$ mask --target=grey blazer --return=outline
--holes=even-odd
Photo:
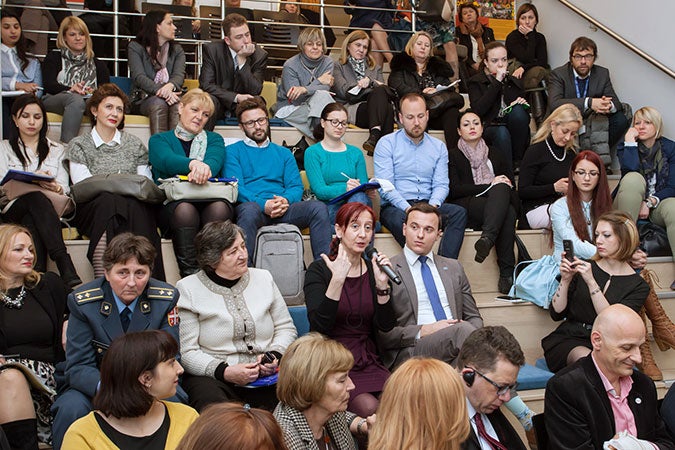
[[[335,100],[340,103],[348,103],[348,96],[347,91],[354,87],[357,83],[357,77],[350,63],[341,64],[337,63],[334,66],[333,71],[334,81],[333,88],[336,95]],[[373,69],[366,66],[365,76],[371,79],[384,83],[383,73],[382,75],[381,67],[376,65]]]
[[[421,327],[417,324],[418,314],[418,301],[416,289],[412,274],[405,258],[404,252],[391,258],[391,263],[394,270],[400,277],[403,282],[399,285],[393,284],[390,303],[391,301],[398,324],[390,332],[378,332],[378,343],[382,359],[386,367],[391,367],[394,363],[403,361],[411,357],[416,343],[416,337]],[[457,260],[443,257],[434,254],[434,262],[437,267],[445,289],[452,314],[454,318],[466,321],[478,328],[483,327],[483,321],[471,292],[470,284],[461,265]]]
[[[572,64],[569,62],[551,71],[548,89],[549,103],[549,113],[563,104],[567,103],[571,103],[578,107],[582,114],[592,112],[592,109],[584,110],[585,97],[598,98],[604,96],[611,97],[616,109],[621,110],[621,103],[613,88],[610,77],[609,70],[601,66],[595,65],[592,67],[586,95],[584,98],[577,98],[574,74]]]
[[[128,44],[128,61],[132,82],[132,89],[139,88],[153,96],[163,85],[154,81],[156,71],[153,67],[149,53],[135,40]],[[185,76],[185,55],[183,49],[179,44],[173,43],[169,53],[166,66],[169,73],[169,80],[177,89],[181,89],[183,85]]]

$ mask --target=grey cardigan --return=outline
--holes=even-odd
[[[141,44],[134,40],[129,43],[128,48],[128,62],[133,86],[132,89],[139,88],[152,96],[164,85],[154,82],[156,71],[153,67],[150,55],[147,51]],[[176,43],[172,43],[166,66],[169,73],[169,81],[179,90],[182,88],[185,76],[185,54],[181,46]]]
[[[331,90],[330,86],[323,84],[317,79],[326,72],[333,72],[334,62],[330,57],[323,55],[321,60],[316,68],[314,72],[314,78],[312,78],[312,73],[304,67],[299,54],[292,57],[284,63],[282,71],[282,80],[278,87],[277,94],[277,109],[289,105],[286,94],[292,86],[302,86],[307,88],[308,93],[298,98],[294,103],[297,105],[307,101],[317,90]]]

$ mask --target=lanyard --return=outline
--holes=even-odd
[[[575,84],[576,94],[577,98],[585,98],[588,90],[590,76],[584,79],[583,80],[577,77],[575,77]],[[580,82],[584,82],[584,88],[583,92],[580,92],[579,87]]]

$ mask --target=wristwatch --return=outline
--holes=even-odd
[[[658,202],[658,201],[653,199],[655,198],[651,196],[645,199],[645,201],[649,209],[653,209],[657,206]]]

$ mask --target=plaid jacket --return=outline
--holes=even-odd
[[[289,450],[319,450],[309,425],[304,415],[298,410],[280,402],[274,411],[274,415],[283,430],[285,442]],[[347,412],[338,412],[332,416],[325,426],[332,442],[338,450],[356,450],[355,442],[349,430],[349,425],[357,415]]]

